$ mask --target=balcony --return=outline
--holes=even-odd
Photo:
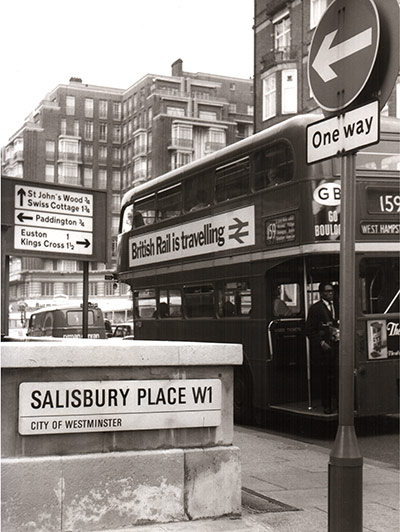
[[[81,156],[79,153],[60,151],[58,154],[58,162],[69,162],[82,163]]]
[[[171,138],[171,143],[168,147],[168,149],[181,149],[192,150],[193,148],[193,141],[192,139],[182,138]]]
[[[264,55],[261,59],[262,64],[264,69],[267,70],[279,64],[286,62],[292,62],[297,60],[297,49],[293,46],[288,46],[279,49],[273,50]]]
[[[210,153],[217,151],[225,147],[227,145],[226,144],[222,142],[218,142],[206,141],[205,144],[205,152]]]

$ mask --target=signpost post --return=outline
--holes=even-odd
[[[398,50],[399,8],[396,0],[334,0],[328,7],[315,31],[310,50],[308,64],[308,79],[315,100],[321,106],[328,118],[309,126],[307,130],[307,160],[309,164],[338,154],[342,155],[341,175],[342,193],[340,252],[340,341],[339,364],[339,423],[335,441],[329,460],[328,499],[328,532],[362,532],[362,460],[354,427],[354,388],[355,304],[355,236],[356,188],[355,163],[357,149],[379,141],[379,108],[383,107],[394,85],[399,69]],[[377,65],[377,56],[383,59],[381,70]],[[369,103],[374,98],[380,100]]]

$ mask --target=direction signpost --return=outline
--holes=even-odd
[[[328,532],[362,532],[362,457],[360,453],[354,426],[354,394],[355,290],[356,283],[355,268],[355,167],[356,149],[379,141],[379,111],[384,105],[394,85],[398,72],[399,7],[396,0],[334,0],[328,7],[314,33],[308,60],[308,79],[314,98],[328,118],[310,125],[307,129],[307,162],[310,164],[335,155],[341,154],[342,210],[340,249],[340,342],[339,365],[339,423],[336,437],[329,461],[328,505]]]
[[[79,260],[83,261],[83,336],[87,338],[88,281],[89,261],[108,262],[106,242],[107,226],[107,191],[98,191],[33,182],[21,179],[4,177],[2,181],[2,278],[8,281],[8,264],[10,255],[30,255],[53,258],[53,257]],[[8,293],[7,288],[2,294],[2,332],[8,331]]]

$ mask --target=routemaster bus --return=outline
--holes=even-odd
[[[320,401],[321,389],[318,371],[310,357],[305,322],[309,306],[318,299],[318,284],[327,280],[339,291],[340,181],[340,160],[336,158],[306,165],[306,125],[320,119],[314,114],[295,117],[132,189],[123,197],[120,221],[117,268],[120,281],[128,283],[133,291],[134,339],[180,340],[241,343],[245,361],[235,370],[234,409],[236,422],[248,423],[255,411],[277,410],[325,418]],[[400,201],[399,188],[400,166],[399,120],[382,118],[380,142],[357,153],[356,287],[355,378],[355,410],[358,417],[398,412],[399,400],[399,224]]]

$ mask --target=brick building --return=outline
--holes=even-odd
[[[318,106],[312,97],[307,78],[307,65],[309,49],[314,31],[321,17],[332,0],[255,0],[254,38],[254,80],[255,106],[254,127],[255,131],[259,131],[296,114],[318,111]],[[400,85],[399,80],[382,114],[400,117]]]
[[[2,150],[2,175],[46,183],[106,190],[108,199],[107,223],[111,234],[109,245],[111,260],[110,264],[90,263],[89,300],[98,303],[104,310],[130,306],[125,284],[114,288],[114,283],[105,279],[105,275],[112,267],[115,257],[121,195],[129,188],[219,149],[253,133],[253,81],[209,74],[184,72],[180,58],[172,66],[171,76],[146,75],[126,90],[85,84],[80,78],[71,78],[68,84],[60,84],[46,96]],[[25,301],[29,310],[57,301],[79,301],[82,295],[82,277],[80,264],[75,261],[29,257],[13,257],[10,266],[10,302],[14,311],[18,308],[18,302]]]

